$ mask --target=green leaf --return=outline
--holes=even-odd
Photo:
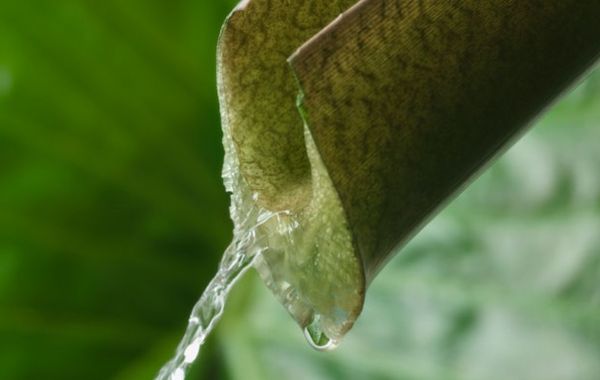
[[[193,303],[213,273],[219,257],[232,232],[227,213],[228,202],[220,176],[222,153],[215,83],[215,54],[218,31],[230,5],[182,0],[165,3],[141,1],[80,1],[60,3],[44,0],[0,2],[0,378],[15,380],[44,379],[108,379],[119,374],[145,373],[149,379],[171,355]],[[208,360],[199,372],[211,372],[222,364]],[[217,351],[208,346],[206,354]]]
[[[338,339],[351,327],[362,307],[366,287],[387,262],[418,230],[486,165],[521,134],[531,121],[594,63],[600,53],[600,32],[597,27],[600,5],[569,1],[511,1],[489,4],[474,0],[461,2],[364,0],[356,2],[297,1],[292,3],[254,0],[242,2],[225,22],[219,43],[219,86],[228,165],[236,168],[244,183],[233,190],[241,198],[273,212],[285,210],[300,226],[294,243],[266,254],[261,274],[268,285],[303,328],[320,316],[337,328],[328,330],[328,336]],[[298,98],[300,115],[295,110],[294,98]],[[327,236],[328,227],[337,231]],[[328,248],[323,241],[335,241]]]

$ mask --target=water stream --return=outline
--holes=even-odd
[[[283,211],[273,212],[259,207],[257,200],[258,195],[250,191],[240,173],[236,155],[229,134],[225,133],[224,142],[226,155],[223,171],[224,184],[231,197],[230,213],[235,227],[231,245],[225,251],[216,275],[211,281],[194,307],[188,322],[188,327],[173,359],[160,370],[156,380],[184,380],[188,368],[198,356],[201,346],[222,315],[228,293],[240,277],[251,267],[255,267],[265,284],[300,325],[311,348],[323,351],[334,350],[342,336],[350,329],[361,305],[362,275],[353,251],[338,199],[321,162],[317,159],[311,160],[313,193],[311,204],[299,212]],[[307,131],[306,138],[308,151],[314,158],[318,156],[311,137]]]
[[[282,221],[288,216],[287,212],[274,213],[265,211],[252,210],[234,232],[234,239],[224,253],[216,275],[211,281],[192,310],[185,333],[177,348],[174,358],[164,365],[155,380],[184,380],[188,369],[198,356],[202,345],[221,317],[223,313],[227,297],[233,286],[264,252],[268,250],[268,244],[264,238],[265,234],[259,231],[268,224],[285,225]],[[304,328],[305,334],[310,346],[318,350],[332,350],[337,344],[334,340],[330,340],[320,329],[319,318],[315,317],[311,323]],[[286,229],[286,233],[293,233],[291,229]]]
[[[201,347],[210,333],[215,327],[223,313],[227,297],[233,286],[239,279],[251,266],[255,258],[261,254],[262,249],[256,238],[255,232],[259,224],[241,233],[236,233],[233,241],[225,251],[216,274],[207,287],[194,307],[190,316],[185,334],[178,346],[174,358],[163,366],[156,378],[158,380],[184,380],[188,368],[197,358]]]
[[[258,204],[258,195],[250,190],[241,175],[233,142],[225,121],[224,126],[224,140],[225,154],[223,177],[226,190],[231,194],[230,212],[234,226],[233,241],[224,253],[217,272],[192,310],[184,336],[177,348],[174,358],[164,365],[155,380],[184,380],[188,369],[198,356],[202,345],[222,315],[228,293],[243,274],[251,267],[255,267],[264,282],[301,327],[310,346],[317,350],[326,351],[334,349],[341,338],[351,327],[362,306],[362,273],[352,247],[351,241],[337,194],[318,155],[312,138],[306,128],[305,133],[308,154],[311,159],[313,193],[311,203],[301,211],[293,212],[284,210],[275,212],[261,208]]]

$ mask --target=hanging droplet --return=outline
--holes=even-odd
[[[338,344],[336,340],[330,338],[322,331],[320,321],[320,315],[315,315],[311,323],[304,328],[304,334],[307,341],[312,348],[319,351],[331,351],[337,348]]]

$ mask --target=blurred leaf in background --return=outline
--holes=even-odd
[[[216,268],[216,263],[231,234],[226,197],[220,178],[222,151],[215,81],[215,48],[220,25],[235,1],[80,0],[68,2],[0,0],[0,379],[150,379],[173,352],[192,306]],[[368,293],[364,315],[337,352],[326,354],[311,352],[293,321],[253,274],[235,293],[222,325],[202,352],[194,379],[545,379],[598,379],[600,375],[600,192],[600,75],[598,71],[559,104],[525,137],[424,230],[379,276]]]
[[[228,200],[220,180],[222,153],[215,79],[215,48],[220,25],[233,4],[222,1],[71,1],[65,2],[0,0],[0,379],[149,379],[172,352],[193,304],[216,267],[216,263],[231,233],[227,209]]]

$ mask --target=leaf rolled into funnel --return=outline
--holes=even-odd
[[[338,341],[353,324],[361,310],[366,287],[387,260],[403,244],[488,161],[509,144],[530,121],[594,63],[600,52],[600,3],[571,0],[508,0],[495,2],[414,0],[317,1],[252,0],[243,2],[226,21],[219,44],[219,90],[222,107],[227,178],[234,178],[232,216],[237,219],[251,203],[267,211],[286,211],[283,216],[261,230],[270,248],[259,263],[259,271],[267,284],[303,328],[318,319],[326,336]]]

